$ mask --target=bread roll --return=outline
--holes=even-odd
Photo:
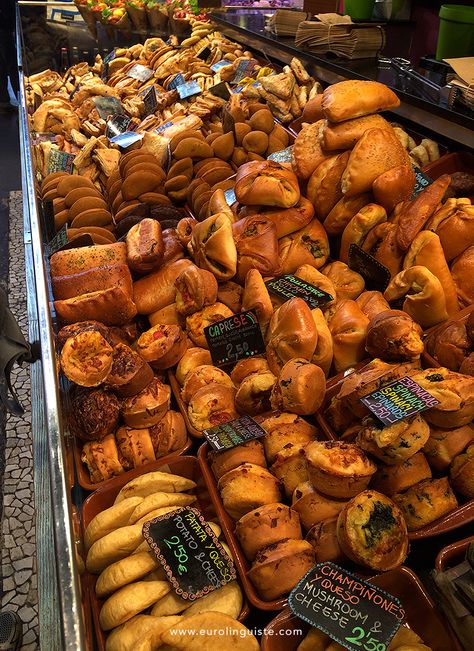
[[[86,466],[91,478],[91,483],[98,483],[119,475],[124,472],[124,468],[119,458],[119,453],[114,434],[109,434],[100,440],[95,440],[84,444],[81,455],[81,460]]]
[[[339,254],[339,258],[342,262],[349,263],[349,252],[351,244],[362,245],[369,231],[373,228],[387,220],[387,215],[385,209],[381,206],[371,203],[363,207],[350,221],[345,228],[341,240],[341,245]]]
[[[123,289],[127,294],[132,295],[132,280],[129,268],[126,264],[117,264],[115,265],[105,265],[77,273],[66,275],[52,277],[52,287],[53,295],[55,300],[63,300],[84,294],[116,287]]]
[[[401,104],[394,92],[382,83],[371,81],[349,80],[330,85],[324,92],[321,106],[325,117],[332,122],[339,122],[397,107]]]
[[[418,358],[424,350],[422,338],[422,328],[409,315],[402,311],[389,309],[381,312],[372,319],[368,327],[366,345],[366,350],[372,358],[378,357],[386,361],[407,361]]]
[[[279,239],[307,225],[311,220],[314,215],[315,210],[312,202],[301,195],[299,200],[292,208],[272,208],[260,207],[256,208],[261,217],[273,222],[275,224],[277,237]]]
[[[192,265],[187,267],[180,273],[175,282],[176,292],[176,309],[182,315],[188,315],[216,302],[218,285],[215,276],[210,272]]]
[[[237,268],[237,252],[232,232],[231,221],[226,213],[218,213],[201,222],[194,228],[190,245],[195,260],[198,266],[214,274],[217,280],[228,280],[235,275]]]
[[[233,224],[232,230],[237,252],[237,266],[236,281],[243,284],[249,270],[256,269],[264,276],[278,275],[281,269],[276,228],[273,222],[259,215],[253,215]]]
[[[364,359],[367,330],[370,321],[360,309],[355,301],[349,300],[342,300],[336,304],[334,314],[329,322],[329,329],[333,337],[334,353],[333,361],[335,369],[338,373],[347,369]]]
[[[70,299],[54,301],[54,307],[61,322],[65,324],[69,324],[84,320],[97,320],[106,325],[115,326],[123,325],[129,322],[137,313],[137,309],[129,294],[125,292],[123,288],[117,287],[113,287],[108,289],[87,293]]]
[[[239,167],[236,178],[235,191],[237,201],[244,205],[256,205],[275,206],[285,208],[290,208],[298,203],[300,196],[300,191],[298,181],[294,173],[278,163],[271,161],[252,161]]]
[[[196,368],[201,365],[208,364],[213,364],[209,350],[198,347],[194,347],[192,348],[188,348],[178,364],[176,370],[176,379],[182,387],[188,375]]]
[[[118,396],[123,398],[135,395],[144,389],[152,380],[154,375],[151,368],[144,359],[128,346],[120,342],[113,347],[113,360],[111,370],[107,377],[107,387],[114,391]]]
[[[145,218],[129,230],[126,237],[127,255],[127,261],[131,269],[139,273],[148,273],[159,267],[162,262],[164,253],[164,247],[160,223],[154,219]]]
[[[263,548],[287,538],[302,539],[300,520],[297,513],[281,503],[274,503],[265,505],[249,512],[241,518],[236,524],[235,532],[247,558],[252,561],[257,553]]]
[[[459,300],[464,307],[474,303],[474,275],[472,271],[474,264],[474,246],[471,246],[454,260],[451,267],[451,273],[456,287]]]
[[[320,130],[324,123],[324,120],[320,120],[312,124],[305,124],[296,138],[293,148],[293,167],[299,179],[308,179],[320,164],[328,157],[334,155],[334,152],[327,152],[322,149],[319,137]]]
[[[370,321],[380,313],[390,309],[388,302],[384,298],[382,293],[378,291],[363,291],[355,300],[360,308]]]
[[[139,314],[150,314],[174,302],[176,292],[174,284],[179,274],[186,268],[192,264],[191,260],[184,259],[178,260],[162,267],[159,271],[154,272],[135,282],[133,286],[133,297]]]
[[[354,215],[362,208],[373,200],[372,194],[368,192],[352,197],[343,196],[331,210],[325,219],[323,224],[326,230],[329,235],[336,235],[341,234],[346,226]]]
[[[439,237],[448,262],[460,255],[469,247],[474,245],[474,206],[468,205],[464,205],[459,207],[443,220],[436,228],[436,233]]]
[[[416,177],[413,168],[407,164],[403,164],[392,168],[378,176],[374,181],[372,185],[372,190],[376,202],[385,208],[388,213],[392,212],[396,205],[401,202],[408,201],[412,195],[414,190]]]
[[[124,400],[122,406],[122,413],[123,419],[128,426],[134,428],[145,428],[150,427],[158,423],[169,409],[170,405],[171,390],[169,386],[163,384],[156,376],[141,392]]]
[[[126,265],[127,261],[126,256],[126,244],[122,242],[113,244],[84,247],[59,251],[52,255],[50,259],[50,268],[52,277],[67,276],[107,265]]]
[[[391,131],[392,127],[382,116],[374,114],[347,120],[340,123],[332,123],[325,119],[320,132],[320,138],[322,147],[326,150],[348,149],[352,149],[358,141],[368,129],[375,128],[385,129]]]
[[[332,282],[336,295],[335,297],[338,301],[346,299],[355,300],[364,290],[365,286],[365,282],[362,276],[348,267],[348,265],[340,261],[336,261],[328,264],[322,269],[322,273]]]

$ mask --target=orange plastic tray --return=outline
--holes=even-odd
[[[474,535],[459,541],[451,544],[441,549],[435,561],[435,568],[439,571],[444,571],[464,561],[465,555],[470,544],[474,542]]]

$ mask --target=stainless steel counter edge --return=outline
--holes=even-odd
[[[29,129],[21,48],[22,38],[19,11],[17,7],[17,50],[20,91],[20,107],[19,111],[25,246],[26,260],[33,263],[33,269],[27,269],[29,314],[38,318],[30,324],[30,336],[38,332],[41,348],[41,371],[43,404],[32,404],[32,411],[36,412],[33,423],[44,423],[44,428],[32,432],[34,459],[40,458],[45,441],[49,452],[47,470],[49,474],[49,495],[44,495],[45,504],[51,503],[51,512],[37,514],[42,517],[49,517],[49,525],[54,533],[54,556],[57,586],[51,585],[51,598],[44,594],[39,613],[41,648],[59,651],[57,631],[48,630],[55,615],[48,612],[58,595],[61,627],[61,648],[65,651],[86,651],[79,584],[79,576],[76,565],[70,496],[66,481],[66,471],[55,357],[47,281],[40,223],[37,204],[29,135]],[[51,568],[41,561],[45,559],[38,555],[37,563],[38,583],[47,587],[46,577],[51,577]],[[41,474],[43,468],[34,467],[35,492],[47,490]],[[37,368],[40,362],[36,362],[31,378],[38,380]],[[45,522],[38,522],[37,533],[43,530]],[[38,540],[39,547],[45,541]]]
[[[402,101],[401,105],[396,109],[392,109],[391,112],[426,128],[433,132],[451,140],[466,148],[474,149],[474,134],[472,130],[410,103]],[[211,18],[218,24],[219,31],[229,38],[243,44],[260,53],[266,58],[270,57],[284,64],[288,64],[294,56],[294,52],[288,50],[285,45],[270,40],[244,28],[234,26],[225,20],[225,15],[211,14]],[[309,52],[300,49],[298,55],[311,75],[323,82],[331,84],[350,78],[350,72],[345,76],[337,73],[321,64],[315,62],[316,57]]]

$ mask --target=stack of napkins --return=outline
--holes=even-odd
[[[302,11],[295,11],[282,9],[278,9],[269,19],[265,29],[270,32],[279,36],[295,36],[297,32],[298,26],[302,21],[306,21],[311,17],[309,13]]]
[[[317,15],[318,21],[304,21],[299,24],[296,34],[295,43],[298,47],[303,47],[313,52],[322,54],[330,52],[338,56],[350,59],[375,58],[385,45],[385,32],[381,26],[361,23],[353,24],[348,16],[338,16],[334,14]]]
[[[449,83],[459,90],[458,99],[461,101],[474,111],[474,57],[462,57],[464,58],[444,59],[444,61],[453,67],[455,74],[454,78],[450,79]]]

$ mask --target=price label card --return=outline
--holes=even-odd
[[[31,141],[34,146],[43,142],[47,142],[58,143],[58,135],[53,133],[47,132],[40,133],[38,132],[33,132],[32,139]]]
[[[158,107],[157,100],[156,90],[154,86],[150,86],[149,88],[143,90],[138,94],[143,98],[144,108],[143,117],[146,117],[150,115],[155,113]]]
[[[177,595],[186,600],[198,599],[236,579],[235,567],[210,527],[197,509],[190,507],[182,507],[145,523],[143,527],[143,535],[160,563],[163,567],[171,584]]]
[[[66,223],[56,234],[53,238],[48,244],[48,255],[50,256],[54,253],[60,249],[66,244],[68,243],[68,227]]]
[[[68,238],[68,228],[65,224],[56,234],[52,239],[47,246],[47,253],[49,257],[58,251],[86,246],[90,246],[94,244],[93,240],[90,234],[84,233],[86,234],[79,235],[70,240]]]
[[[176,89],[179,95],[180,99],[185,99],[185,98],[193,96],[202,92],[200,87],[198,83],[194,80],[180,85],[176,87]]]
[[[48,162],[48,174],[53,172],[64,171],[68,173],[72,173],[73,169],[73,162],[76,154],[73,154],[54,149],[51,150]]]
[[[106,137],[110,140],[114,137],[120,134],[133,130],[133,126],[134,124],[130,116],[122,114],[115,115],[107,121],[105,133]]]
[[[253,311],[246,311],[224,319],[206,327],[204,331],[214,365],[223,366],[246,358],[265,353],[265,345],[257,317]]]
[[[311,625],[321,630],[350,651],[386,651],[392,638],[400,627],[405,617],[405,612],[400,601],[385,591],[331,562],[324,562],[316,565],[305,575],[289,595],[288,604],[293,613]]]
[[[177,73],[168,85],[168,90],[173,90],[177,88],[177,87],[186,83],[182,73]]]
[[[221,82],[209,88],[209,92],[215,96],[227,101],[230,98],[231,94],[226,82]]]
[[[234,188],[230,188],[224,192],[224,196],[226,201],[229,206],[232,206],[236,201],[236,197],[235,193]]]
[[[105,120],[114,115],[123,113],[122,106],[118,98],[114,97],[106,97],[98,96],[94,98],[94,103],[98,113],[101,118]]]
[[[154,74],[153,70],[141,64],[136,64],[127,72],[127,76],[143,82],[148,81]]]
[[[112,60],[116,58],[116,53],[115,48],[114,50],[110,52],[104,57],[103,62],[102,77],[103,81],[108,79],[109,71],[109,65]]]
[[[273,153],[269,155],[267,159],[275,162],[284,163],[291,163],[292,159],[293,149],[293,145],[282,150]]]
[[[379,291],[383,293],[387,287],[390,281],[391,275],[389,270],[371,255],[355,244],[351,244],[349,250],[349,255],[348,266],[354,271],[360,274],[365,279],[366,290],[372,290]]]
[[[318,288],[291,274],[286,275],[267,281],[265,284],[269,292],[277,296],[286,300],[297,297],[302,298],[308,305],[312,309],[320,307],[333,300],[332,296],[326,292]]]
[[[434,407],[439,404],[438,400],[409,377],[406,376],[387,385],[361,398],[360,401],[385,425],[390,425],[418,413]]]
[[[433,180],[422,172],[421,169],[414,165],[413,164],[413,168],[415,172],[416,178],[414,190],[411,199],[413,199],[429,185],[432,184]]]
[[[198,52],[197,51],[196,56],[204,61],[206,61],[208,57],[211,53],[211,48],[207,45]]]
[[[245,59],[240,61],[238,65],[234,76],[230,83],[237,84],[246,77],[251,77],[254,69],[257,62],[255,59]]]
[[[232,62],[225,59],[221,60],[216,63],[211,65],[210,67],[212,71],[216,73],[222,68],[227,66],[232,65]]]
[[[204,436],[215,451],[221,451],[230,449],[247,441],[260,438],[268,433],[251,417],[246,415],[239,418],[203,431]]]
[[[126,131],[110,138],[109,137],[110,142],[116,144],[120,147],[124,149],[128,147],[138,141],[143,139],[144,135],[143,133],[138,133],[131,131]]]
[[[163,132],[174,124],[172,121],[168,121],[166,122],[154,130],[158,134],[164,133]]]

